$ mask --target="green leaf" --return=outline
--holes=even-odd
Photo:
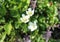
[[[0,23],[5,23],[5,19],[3,17],[1,18],[0,19]]]
[[[12,28],[11,22],[8,23],[7,22],[4,26],[4,29],[7,35],[8,33],[8,36],[11,32]]]
[[[4,16],[6,14],[6,10],[4,6],[2,5],[0,5],[0,17]]]
[[[2,37],[0,41],[0,42],[4,42],[5,36],[6,38],[6,33],[4,33],[6,32],[2,33]]]

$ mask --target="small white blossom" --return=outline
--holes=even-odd
[[[30,16],[32,16],[34,13],[34,8],[33,10],[30,8],[29,7],[27,12],[26,10],[26,14]]]
[[[21,22],[27,23],[28,21],[29,23],[29,18],[31,18],[27,15],[22,14],[22,18],[20,18]]]
[[[29,22],[29,24],[28,29],[32,31],[36,30],[37,29],[37,25],[35,20],[34,22]]]

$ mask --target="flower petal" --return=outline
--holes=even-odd
[[[24,15],[26,14],[22,14],[22,17],[26,16]]]
[[[28,7],[28,11],[31,11],[33,9],[29,8]]]

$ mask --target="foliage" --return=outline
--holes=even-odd
[[[56,2],[48,1],[50,0],[37,0],[37,7],[34,9],[33,10],[30,6],[29,8],[30,2],[30,0],[0,0],[0,42],[19,42],[17,41],[22,42],[24,41],[24,38],[29,41],[31,40],[33,42],[45,42],[45,39],[43,37],[44,30],[45,32],[46,30],[49,26],[53,26],[53,25],[58,23],[59,21],[57,17],[58,13],[57,12],[57,7]],[[27,35],[29,36],[26,36]]]

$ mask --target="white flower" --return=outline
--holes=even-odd
[[[30,8],[29,7],[27,12],[26,10],[26,14],[30,16],[32,16],[34,13],[34,8],[33,10]]]
[[[31,18],[27,15],[22,14],[22,18],[20,18],[21,22],[27,23],[28,21],[29,23],[29,18]]]
[[[29,22],[29,24],[28,29],[32,31],[36,30],[37,29],[37,25],[35,20],[34,22]]]

